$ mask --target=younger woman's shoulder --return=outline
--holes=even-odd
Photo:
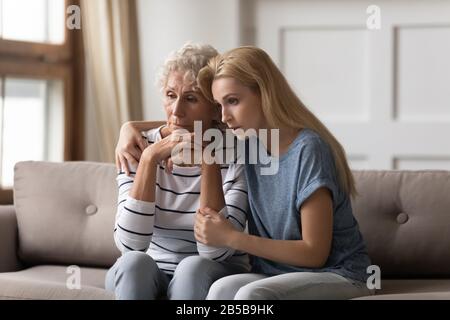
[[[327,152],[329,151],[329,146],[325,141],[319,134],[314,131],[310,129],[303,129],[301,131],[296,139],[294,147],[298,149],[308,153]]]

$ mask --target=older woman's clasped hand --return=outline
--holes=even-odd
[[[194,132],[187,132],[183,130],[176,130],[171,132],[164,138],[153,144],[149,144],[146,138],[140,134],[142,133],[130,123],[125,123],[122,128],[119,140],[116,147],[116,166],[118,170],[123,169],[128,176],[131,167],[137,167],[142,158],[145,162],[150,160],[164,166],[167,172],[173,171],[173,164],[182,165],[194,165],[194,151],[201,151],[203,146],[195,148]]]
[[[143,152],[141,160],[148,161],[150,160],[160,164],[164,164],[170,172],[174,163],[178,164],[182,162],[183,158],[183,153],[187,150],[191,150],[193,145],[193,141],[194,133],[179,133],[175,131],[170,134],[164,138],[157,142],[147,147]]]

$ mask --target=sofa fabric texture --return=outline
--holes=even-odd
[[[18,251],[20,260],[30,265],[45,264],[77,264],[87,266],[108,267],[112,265],[120,254],[114,243],[113,236],[113,226],[115,217],[117,197],[117,189],[115,183],[116,172],[114,166],[83,162],[50,163],[36,162],[23,162],[17,164],[15,168],[14,189],[14,203],[17,217],[19,241]]]

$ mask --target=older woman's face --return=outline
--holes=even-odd
[[[192,132],[194,129],[194,121],[202,121],[203,130],[210,128],[214,119],[218,115],[220,110],[216,110],[216,107],[209,102],[199,91],[194,91],[194,87],[189,83],[183,79],[184,73],[176,71],[169,74],[167,84],[163,91],[164,95],[163,101],[167,117],[167,122],[168,126],[171,131],[182,128]]]

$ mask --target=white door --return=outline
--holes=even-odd
[[[380,30],[368,30],[366,22],[375,12],[367,13],[367,8],[374,3],[370,1],[341,1],[255,0],[242,6],[245,10],[242,20],[243,36],[251,35],[252,41],[267,51],[280,67],[299,96],[312,111],[327,125],[345,147],[353,169],[450,169],[450,0],[438,0],[376,1],[380,14]]]

